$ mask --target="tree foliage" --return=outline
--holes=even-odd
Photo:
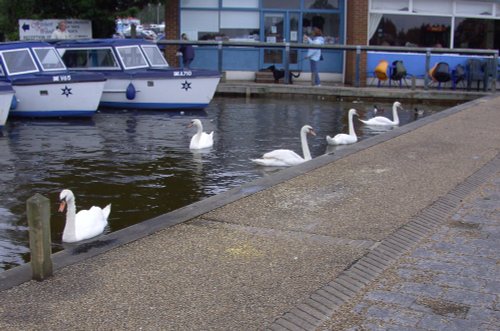
[[[18,20],[22,18],[27,19],[84,19],[92,21],[93,36],[97,38],[110,37],[114,32],[116,18],[134,16],[149,3],[155,4],[167,1],[153,0],[44,0],[25,0],[21,1],[7,0],[0,0],[0,7],[2,10],[0,13],[0,33],[3,33],[3,38],[10,40],[15,40],[19,39],[18,30]]]

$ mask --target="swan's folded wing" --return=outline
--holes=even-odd
[[[104,229],[107,224],[107,218],[103,211],[100,207],[93,206],[88,210],[80,210],[76,215],[76,231],[78,236],[85,238],[90,238],[99,234],[103,232]]]

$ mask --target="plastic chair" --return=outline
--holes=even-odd
[[[467,90],[470,90],[473,82],[477,82],[477,90],[479,91],[481,81],[483,84],[483,90],[487,91],[486,90],[487,86],[487,75],[485,74],[483,61],[476,59],[468,59],[466,63],[467,79]]]
[[[437,82],[438,84],[438,89],[442,88],[441,87],[441,84],[445,84],[451,80],[451,74],[449,68],[449,64],[445,62],[438,62],[434,67],[429,70],[429,75],[432,79],[433,82]]]
[[[457,64],[455,68],[455,69],[452,70],[451,76],[452,84],[452,88],[455,90],[458,85],[461,84],[465,87],[466,87],[466,72],[465,67],[461,64]]]
[[[399,81],[399,86],[402,87],[402,83],[404,80],[406,87],[410,87],[409,86],[406,79],[407,75],[407,72],[402,60],[397,60],[395,61],[393,61],[393,62],[390,69],[390,78],[389,85],[391,85],[391,81]]]
[[[381,60],[377,65],[375,68],[374,73],[374,77],[372,81],[372,83],[374,79],[378,79],[378,83],[377,86],[380,87],[382,82],[386,82],[389,78],[388,71],[389,63],[385,60]]]

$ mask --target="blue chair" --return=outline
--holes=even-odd
[[[482,81],[483,84],[483,90],[486,91],[487,87],[487,81],[488,77],[485,71],[485,66],[482,60],[476,59],[468,59],[466,63],[467,79],[467,90],[471,90],[472,84],[473,82],[477,82],[477,89],[479,92],[480,85]]]

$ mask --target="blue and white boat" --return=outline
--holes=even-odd
[[[5,124],[7,120],[12,102],[13,101],[14,91],[10,83],[2,82],[0,81],[0,128],[2,128]]]
[[[105,80],[104,76],[100,74],[68,71],[55,48],[49,43],[36,41],[32,42],[14,42],[0,43],[0,81],[10,82],[15,93],[15,99],[9,114],[13,116],[36,117],[88,117],[93,115],[97,110],[104,86]]]
[[[101,106],[119,108],[144,109],[203,109],[211,102],[220,79],[220,73],[217,71],[201,69],[182,69],[170,67],[163,55],[155,43],[141,39],[93,39],[91,40],[66,40],[58,41],[55,45],[67,67],[72,70],[96,72],[103,73],[107,79],[101,101]]]

